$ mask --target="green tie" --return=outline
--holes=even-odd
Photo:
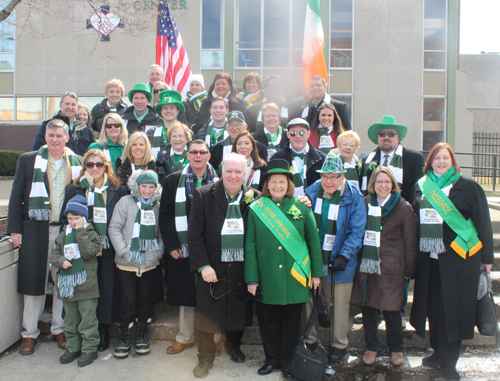
[[[389,155],[385,154],[387,155],[384,155],[385,160],[383,166],[388,167],[389,161],[388,163]]]
[[[296,157],[298,157],[303,160],[304,160],[304,159],[306,155],[306,153],[298,153],[292,150],[292,160]]]

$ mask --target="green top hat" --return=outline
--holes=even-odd
[[[272,175],[276,175],[277,174],[282,175],[286,175],[289,179],[293,181],[293,174],[290,170],[290,163],[286,160],[277,158],[270,160],[267,164],[267,172],[262,175],[264,182]]]
[[[407,126],[401,125],[396,124],[394,116],[389,116],[385,115],[380,123],[376,123],[371,125],[368,130],[368,137],[374,144],[378,144],[378,133],[385,129],[392,129],[397,131],[399,137],[399,141],[402,141],[406,135],[408,130]]]
[[[343,165],[341,158],[336,156],[332,156],[328,155],[325,159],[321,169],[316,171],[318,173],[322,174],[324,173],[329,174],[333,174],[338,173],[343,174],[347,172],[344,168]]]
[[[148,99],[149,102],[151,102],[152,97],[151,93],[147,84],[139,83],[138,83],[134,85],[133,89],[129,91],[128,96],[129,101],[132,103],[133,95],[136,93],[141,93],[145,94]]]
[[[156,112],[161,116],[161,112],[163,105],[167,105],[171,104],[176,106],[179,111],[179,115],[185,114],[185,107],[182,103],[182,94],[175,90],[165,90],[159,93],[160,103],[155,105]]]

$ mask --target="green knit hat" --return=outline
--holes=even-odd
[[[167,105],[171,104],[176,106],[179,111],[179,115],[185,114],[185,107],[182,103],[182,94],[175,90],[163,90],[159,95],[160,103],[155,105],[156,112],[160,115],[162,110],[163,105]]]
[[[376,123],[371,125],[368,130],[368,137],[374,144],[378,144],[378,133],[385,129],[392,129],[397,131],[399,137],[399,141],[402,141],[406,135],[408,130],[407,126],[401,125],[396,124],[394,116],[389,116],[385,115],[380,123]]]
[[[152,96],[150,91],[148,85],[142,83],[138,83],[134,85],[133,89],[129,91],[128,96],[129,101],[132,103],[133,95],[136,93],[141,93],[145,94],[148,99],[149,102],[151,102]]]
[[[138,176],[136,181],[138,185],[147,184],[152,184],[156,186],[158,186],[158,177],[156,173],[152,171],[148,170],[147,170],[145,171],[144,171]]]
[[[347,172],[343,167],[342,161],[340,157],[334,156],[327,156],[322,166],[321,170],[317,170],[316,172],[321,174],[325,173],[332,174],[338,173],[343,174]]]

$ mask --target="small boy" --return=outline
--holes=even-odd
[[[96,256],[101,250],[101,244],[100,237],[95,231],[92,225],[85,222],[88,218],[87,199],[81,195],[75,195],[67,204],[64,214],[67,218],[68,224],[64,226],[63,230],[56,239],[56,245],[50,257],[50,262],[59,269],[57,276],[57,287],[66,313],[64,320],[66,326],[64,331],[67,338],[66,351],[60,358],[60,363],[65,364],[71,363],[78,356],[78,366],[83,367],[92,363],[98,357],[97,348],[99,342],[98,323],[96,312],[99,296],[97,276],[97,260]]]

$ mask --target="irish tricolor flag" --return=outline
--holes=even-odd
[[[303,52],[303,69],[304,85],[307,92],[309,87],[310,78],[316,75],[320,75],[328,82],[326,63],[323,51],[324,45],[324,34],[320,14],[319,0],[308,0],[307,5],[305,21],[305,26]]]

